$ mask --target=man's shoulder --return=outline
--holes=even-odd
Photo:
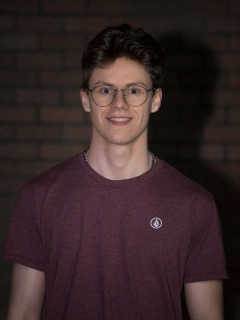
[[[76,155],[62,162],[31,178],[26,181],[25,186],[31,188],[45,186],[43,187],[48,187],[53,184],[58,183],[61,181],[69,180],[72,177],[76,176],[76,173],[79,173],[81,168],[79,161],[79,154]]]
[[[170,191],[174,194],[177,194],[184,197],[193,195],[194,196],[200,196],[212,200],[212,195],[209,191],[199,184],[183,174],[175,168],[169,164],[164,161],[162,161],[161,170],[159,170],[159,172],[158,179],[156,175],[156,180],[161,181],[161,182],[165,189]]]

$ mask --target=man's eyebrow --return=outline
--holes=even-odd
[[[139,85],[145,87],[147,87],[146,83],[139,81],[138,82],[134,82],[126,84],[126,88],[127,87],[135,85]]]
[[[93,85],[94,87],[103,85],[106,86],[114,87],[114,85],[110,83],[101,81],[98,81]]]

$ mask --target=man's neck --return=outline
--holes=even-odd
[[[101,148],[98,146],[91,143],[90,147],[87,154],[87,159],[90,166],[97,172],[102,176],[108,179],[113,180],[120,180],[129,179],[140,175],[146,172],[151,168],[152,161],[152,157],[148,150],[146,145],[144,148],[139,148],[132,146],[118,146],[114,145],[110,146],[105,146],[105,148]]]

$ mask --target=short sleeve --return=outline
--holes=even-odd
[[[3,253],[3,259],[8,261],[18,263],[44,272],[43,253],[43,249],[41,233],[41,229],[40,220],[35,209],[35,205],[33,199],[33,191],[30,184],[26,183],[22,189],[19,196],[16,207],[13,214],[8,232],[6,244],[5,249]]]
[[[189,249],[187,262],[185,270],[184,282],[194,282],[212,280],[218,280],[228,278],[222,239],[222,234],[220,220],[214,200],[212,196],[208,195],[207,197],[199,197],[196,206],[193,223],[191,240]]]

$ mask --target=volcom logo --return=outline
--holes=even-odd
[[[162,220],[160,218],[154,217],[156,218],[153,218],[150,222],[151,227],[155,229],[159,229],[162,225]]]

